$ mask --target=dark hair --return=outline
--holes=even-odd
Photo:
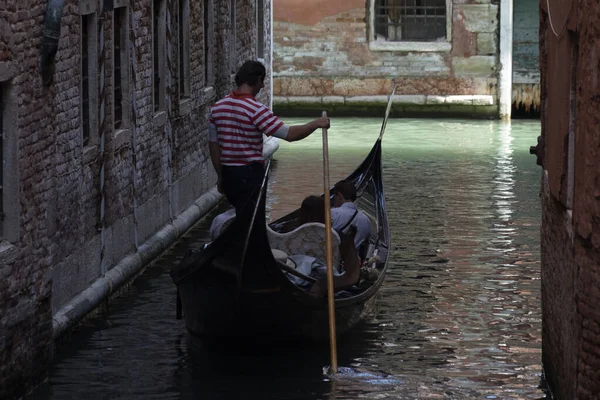
[[[334,194],[339,192],[345,200],[355,201],[357,197],[357,191],[355,186],[353,182],[349,180],[344,180],[337,182],[334,186],[333,190]]]
[[[265,78],[266,74],[266,70],[264,66],[261,62],[257,61],[249,60],[244,63],[239,69],[235,77],[236,86],[240,86],[245,83],[251,86],[257,84],[260,78]]]
[[[311,222],[317,222],[324,223],[325,217],[324,201],[321,197],[312,195],[305,198],[302,202],[300,210],[300,224],[303,224]]]

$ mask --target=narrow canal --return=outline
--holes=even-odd
[[[539,233],[540,210],[538,193],[541,171],[528,151],[540,132],[539,121],[515,121],[511,124],[489,121],[390,119],[383,144],[384,177],[393,248],[388,276],[379,294],[377,312],[339,342],[339,360],[343,373],[334,380],[323,379],[322,367],[329,364],[327,345],[234,344],[208,345],[187,333],[182,321],[175,320],[175,290],[167,269],[180,250],[177,246],[144,273],[122,296],[110,304],[108,313],[87,322],[57,347],[49,380],[27,398],[32,399],[414,399],[542,399],[540,280]],[[322,193],[321,135],[315,135],[299,143],[282,143],[276,155],[269,193],[269,212],[274,219],[297,207],[304,196]],[[332,119],[330,146],[331,183],[346,176],[363,159],[379,134],[381,119]],[[209,220],[204,220],[190,233],[198,244],[206,239]],[[287,120],[296,124],[304,119]]]

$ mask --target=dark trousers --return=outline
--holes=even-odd
[[[237,214],[240,214],[243,207],[252,196],[261,186],[265,171],[262,163],[255,162],[244,166],[222,166],[222,187],[225,195],[229,202],[234,206]]]

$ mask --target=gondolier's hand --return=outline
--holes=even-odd
[[[327,117],[321,117],[316,120],[319,129],[320,128],[329,129],[330,127],[330,119]]]

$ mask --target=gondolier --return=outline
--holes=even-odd
[[[247,61],[239,69],[235,78],[237,89],[211,107],[209,123],[209,144],[211,160],[217,174],[217,188],[223,193],[238,212],[252,194],[260,185],[264,175],[263,144],[263,134],[280,138],[290,142],[297,141],[305,138],[319,128],[330,128],[329,118],[321,117],[303,125],[287,126],[264,105],[254,98],[264,86],[266,70],[263,64],[257,61]]]

